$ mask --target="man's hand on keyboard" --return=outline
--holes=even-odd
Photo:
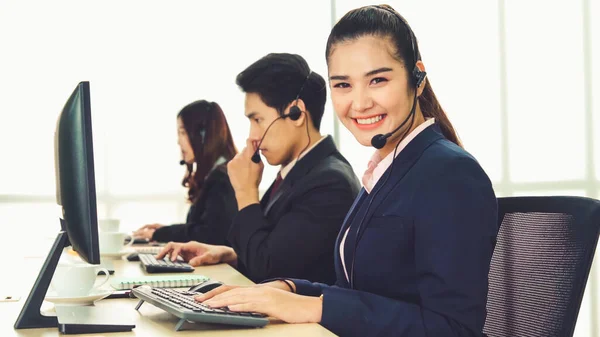
[[[264,285],[257,285],[248,287],[230,287],[223,292],[201,303],[213,308],[219,308],[228,307],[229,310],[239,312],[255,312],[265,314],[289,323],[320,323],[322,312],[322,300],[318,297],[302,296],[291,292]],[[226,287],[222,286],[213,290]]]
[[[233,266],[237,265],[237,256],[232,248],[225,246],[210,245],[193,241],[182,243],[169,242],[156,257],[157,259],[161,259],[168,255],[172,261],[176,261],[178,255],[182,257],[187,262],[192,266],[209,265],[221,263],[227,263]]]

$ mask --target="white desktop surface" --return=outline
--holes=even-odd
[[[107,337],[134,336],[286,336],[292,337],[297,336],[336,336],[318,324],[287,324],[277,320],[273,320],[264,328],[225,327],[206,324],[194,324],[186,323],[184,331],[175,332],[174,328],[178,321],[178,318],[148,303],[144,303],[138,312],[133,309],[140,300],[134,299],[107,299],[96,302],[98,308],[107,308],[118,317],[130,317],[136,326],[131,332],[90,334],[85,336]],[[57,328],[31,329],[14,330],[13,326],[18,315],[38,274],[45,257],[51,246],[53,240],[41,240],[34,249],[27,252],[16,250],[13,245],[9,252],[6,245],[2,250],[4,257],[11,256],[3,267],[3,271],[0,277],[0,296],[20,296],[20,300],[16,302],[0,302],[0,336],[4,337],[13,336],[60,336]],[[194,273],[204,275],[228,284],[239,285],[250,285],[254,283],[227,264],[214,265],[216,266],[197,267]],[[132,277],[146,275],[137,262],[129,262],[123,259],[114,261],[115,273],[112,277]],[[54,308],[52,303],[44,302],[42,309],[45,312],[53,312]],[[109,282],[102,288],[110,288]]]

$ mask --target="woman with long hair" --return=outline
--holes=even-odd
[[[226,245],[226,237],[230,226],[237,211],[237,204],[234,192],[228,177],[226,165],[237,153],[230,130],[223,111],[217,103],[204,100],[198,100],[184,107],[177,115],[178,145],[180,146],[182,158],[181,164],[186,166],[187,170],[181,184],[188,189],[187,198],[191,204],[185,224],[175,224],[168,226],[157,224],[148,224],[134,232],[134,237],[162,242],[174,241],[179,242],[197,241],[212,244]]]

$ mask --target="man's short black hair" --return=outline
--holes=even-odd
[[[304,58],[297,54],[279,53],[270,53],[252,64],[239,74],[236,79],[237,84],[244,93],[256,93],[266,105],[277,110],[282,116],[287,106],[294,101],[298,94],[303,101],[316,129],[319,130],[324,110],[326,99],[326,83],[322,76],[311,70]]]

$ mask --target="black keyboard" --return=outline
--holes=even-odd
[[[198,293],[183,291],[178,291],[174,289],[164,288],[155,288],[145,285],[133,289],[133,294],[141,300],[136,307],[137,311],[145,301],[180,318],[179,322],[175,328],[176,331],[182,330],[181,328],[186,321],[246,326],[251,327],[264,327],[269,321],[264,314],[245,312],[234,312],[230,311],[226,308],[211,308],[200,303],[194,300],[194,295],[198,295]]]
[[[173,262],[166,257],[158,261],[153,254],[138,254],[141,265],[147,273],[161,273],[184,272],[191,272],[195,270],[193,267],[186,263],[179,261]]]

